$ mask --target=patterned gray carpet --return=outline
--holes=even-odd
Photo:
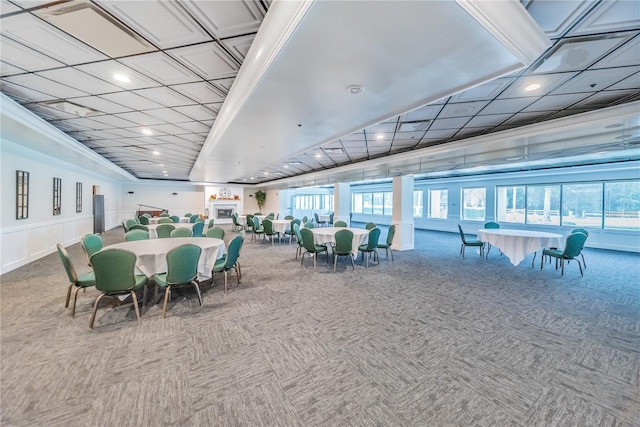
[[[194,290],[177,291],[163,320],[160,305],[146,304],[138,323],[131,304],[100,308],[93,331],[87,327],[97,290],[80,293],[75,319],[64,306],[67,281],[57,253],[1,277],[1,426],[420,426],[599,426],[640,425],[640,255],[592,249],[584,250],[588,268],[583,279],[573,261],[562,278],[551,264],[531,269],[531,255],[516,268],[494,250],[485,261],[470,247],[464,260],[458,256],[460,241],[456,233],[416,231],[416,250],[395,253],[395,263],[385,259],[367,270],[357,261],[355,273],[342,257],[336,274],[321,255],[316,273],[308,259],[303,267],[294,258],[296,244],[245,243],[242,254],[243,280],[223,296],[223,275],[216,276],[213,286],[203,285],[204,306],[199,308]],[[79,244],[67,249],[78,270],[87,271]],[[121,228],[104,234],[106,244],[123,240]]]

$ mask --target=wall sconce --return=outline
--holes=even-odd
[[[177,197],[178,195],[178,193],[176,192],[174,192],[170,195],[173,197]]]
[[[134,192],[132,191],[128,191],[127,196],[134,196]]]

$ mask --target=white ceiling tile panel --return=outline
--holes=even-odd
[[[474,102],[452,103],[447,104],[442,110],[438,116],[438,118],[447,118],[456,117],[471,116],[476,114],[484,107],[488,104],[488,101],[476,101]]]
[[[573,1],[557,1],[531,0],[526,5],[527,10],[549,38],[556,38],[562,35],[575,21],[579,17],[589,8],[593,6],[591,2]]]
[[[216,113],[208,109],[201,105],[191,105],[187,106],[179,106],[174,108],[174,110],[178,111],[190,117],[195,120],[201,121],[206,120],[213,119],[216,117]]]
[[[177,123],[176,125],[192,132],[207,132],[211,129],[210,128],[198,122],[192,121],[194,122]]]
[[[74,118],[76,119],[63,120],[62,122],[68,125],[75,126],[80,126],[90,130],[101,130],[110,128],[111,126],[91,119],[85,118]],[[83,130],[82,128],[77,130]]]
[[[22,10],[20,7],[13,4],[6,0],[2,0],[0,3],[0,14],[6,14]]]
[[[55,120],[56,119],[68,119],[77,117],[75,115],[42,105],[36,104],[30,104],[25,107],[34,112],[41,117]]]
[[[132,92],[116,92],[118,93],[106,94],[99,96],[112,102],[122,105],[134,110],[141,110],[157,108],[157,103],[146,98],[136,94]]]
[[[24,13],[2,19],[2,30],[3,34],[19,42],[66,64],[71,65],[106,59],[107,57],[101,53],[30,14]]]
[[[1,77],[17,74],[23,73],[26,71],[21,69],[3,61],[0,61],[0,76],[3,76]]]
[[[92,130],[86,126],[82,126],[75,123],[69,123],[65,121],[53,121],[52,124],[61,130],[68,132],[75,131],[83,131]]]
[[[161,124],[159,125],[155,125],[151,127],[152,132],[158,130],[156,131],[162,132],[169,135],[179,135],[191,132],[175,125],[171,124]]]
[[[35,7],[44,5],[53,1],[51,0],[12,0],[12,2],[25,9],[27,9]]]
[[[14,84],[3,79],[0,83],[0,88],[2,92],[15,98],[23,102],[38,102],[57,99],[50,95],[39,92],[26,87]]]
[[[595,11],[590,14],[573,29],[570,34],[574,35],[594,33],[601,33],[637,28],[640,20],[640,8],[637,1],[628,1],[622,0],[620,1],[608,1],[600,3]]]
[[[496,126],[504,121],[510,117],[511,117],[511,114],[492,114],[494,115],[489,115],[475,116],[467,123],[465,127],[487,127]]]
[[[469,101],[490,100],[494,98],[505,88],[515,80],[514,78],[504,78],[492,81],[462,92],[451,97],[450,102],[462,102]]]
[[[377,124],[365,129],[368,138],[371,138],[371,134],[375,134],[382,133],[394,132],[395,130],[396,124],[395,122],[391,123],[386,122],[388,123],[381,123]]]
[[[187,105],[194,104],[193,100],[167,87],[159,87],[157,88],[152,88],[133,91],[136,94],[157,102],[162,106],[170,107]]]
[[[205,141],[206,137],[204,137],[195,133],[188,133],[186,134],[180,135],[180,138],[193,143],[202,143]]]
[[[171,86],[171,88],[195,100],[200,103],[208,103],[221,102],[225,96],[210,84],[205,82],[200,82],[198,83],[194,83]]]
[[[541,98],[524,109],[523,112],[543,112],[563,109],[582,100],[589,95],[582,93],[577,94],[553,95],[543,97]]]
[[[119,137],[119,136],[115,134],[110,132],[110,131],[101,130],[99,131],[93,131],[81,132],[83,133],[85,137],[93,139],[110,139],[108,140],[120,138]]]
[[[100,1],[99,4],[152,43],[163,49],[189,44],[198,43],[212,39],[176,2],[160,1]]]
[[[69,99],[71,102],[91,108],[105,113],[110,114],[125,112],[131,111],[131,108],[126,107],[122,105],[115,103],[105,99],[93,96],[82,97]]]
[[[517,124],[523,125],[526,124],[530,124],[536,122],[540,115],[539,113],[524,112],[516,114],[503,123],[506,125]]]
[[[152,53],[124,58],[118,60],[131,68],[146,75],[163,84],[167,85],[185,83],[200,81],[202,79],[169,56],[161,52]]]
[[[233,77],[237,74],[239,67],[235,61],[215,42],[169,50],[167,53],[188,67],[199,75],[208,80]]]
[[[140,132],[140,127],[135,127],[137,128],[117,129],[110,129],[108,130],[109,132],[124,138],[131,138],[139,136]]]
[[[118,62],[113,60],[81,65],[75,67],[85,72],[109,82],[126,90],[132,90],[160,86],[159,83]],[[114,75],[120,75],[128,77],[129,82],[118,81],[114,79]]]
[[[257,1],[244,0],[238,1],[197,1],[187,0],[182,3],[205,27],[212,34],[217,38],[223,38],[257,31],[264,16],[264,13]]]
[[[175,144],[180,143],[185,141],[181,138],[173,135],[160,135],[155,138],[157,139],[167,143]]]
[[[396,132],[394,139],[394,141],[396,140],[400,141],[401,140],[419,139],[423,136],[425,131],[423,129],[422,130],[418,131]]]
[[[590,68],[607,68],[627,66],[640,65],[640,36],[636,36],[635,38],[617,49],[596,63]]]
[[[519,79],[501,93],[498,97],[499,99],[533,96],[541,96],[547,94],[554,88],[578,74],[574,72],[566,72],[564,73],[547,74],[524,76]],[[539,84],[541,88],[531,91],[527,91],[526,88],[532,84]]]
[[[217,87],[221,89],[226,93],[228,93],[232,85],[235,80],[235,78],[228,78],[224,79],[219,79],[209,81]]]
[[[162,109],[144,110],[145,114],[155,117],[166,122],[173,123],[188,122],[192,120],[191,118],[169,108],[160,108]]]
[[[255,37],[254,35],[245,35],[247,36],[235,37],[230,39],[226,39],[220,42],[233,56],[241,62],[245,59],[251,45]]]
[[[636,73],[631,76],[607,88],[607,90],[635,89],[640,90],[640,73]]]
[[[103,80],[90,75],[74,68],[67,67],[51,70],[38,72],[36,74],[51,80],[70,86],[88,93],[98,94],[122,91],[119,87]]]
[[[2,60],[10,64],[28,71],[35,71],[48,69],[65,66],[64,64],[58,61],[8,38],[3,36],[0,41],[0,50],[2,54]]]
[[[122,113],[116,114],[116,116],[133,122],[143,126],[149,126],[163,123],[164,121],[160,119],[155,118],[143,113],[139,112],[129,112],[127,113]]]
[[[435,118],[436,116],[442,108],[441,106],[427,105],[407,113],[400,116],[400,122],[407,122],[423,120],[429,120]]]
[[[442,129],[444,130],[439,130],[427,131],[427,132],[423,138],[423,140],[432,138],[435,139],[445,139],[450,137],[454,135],[457,129]]]
[[[447,118],[441,119],[439,118],[433,121],[432,125],[429,127],[429,131],[444,129],[456,129],[464,126],[468,122],[471,117],[456,117],[454,118]]]
[[[25,74],[21,75],[17,75],[4,78],[7,81],[27,87],[34,90],[60,98],[68,98],[88,95],[87,93],[76,89],[72,87],[55,82],[34,74]]]
[[[534,97],[529,97],[525,98],[519,98],[496,100],[493,101],[486,107],[480,113],[484,115],[489,114],[498,114],[511,113],[516,112],[524,108],[531,103],[537,99]]]
[[[583,92],[591,92],[595,90],[602,90],[629,76],[638,70],[638,67],[625,67],[616,69],[606,69],[588,70],[584,72],[553,90],[551,94],[561,94]]]
[[[216,113],[218,113],[222,107],[223,103],[221,102],[216,102],[214,103],[205,103],[204,106],[213,111]]]
[[[113,115],[105,115],[103,116],[96,116],[91,118],[94,120],[103,123],[107,125],[111,128],[126,128],[131,127],[136,125],[132,122]]]
[[[603,108],[614,104],[623,97],[632,95],[637,94],[637,90],[630,90],[606,91],[599,92],[585,99],[574,106],[572,106],[572,109],[577,108],[588,107],[592,108],[595,106],[598,108]]]

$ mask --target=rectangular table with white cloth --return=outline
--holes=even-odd
[[[152,224],[145,226],[148,228],[149,232],[149,238],[152,239],[157,239],[157,230],[156,232],[157,227],[165,224]],[[179,228],[187,228],[192,229],[195,224],[196,223],[183,223],[179,224],[170,224],[168,225],[173,225],[176,229]]]
[[[316,245],[329,244],[335,244],[335,232],[342,230],[348,230],[352,232],[354,236],[353,238],[351,255],[354,259],[357,258],[358,250],[359,246],[367,243],[370,230],[358,228],[334,227],[321,227],[310,229],[314,236],[314,240]]]
[[[162,273],[167,271],[166,254],[172,249],[184,244],[193,244],[199,246],[202,250],[198,264],[198,280],[206,280],[212,278],[212,270],[216,260],[222,258],[226,252],[225,240],[213,238],[206,238],[184,237],[182,238],[176,238],[130,241],[114,244],[107,246],[102,250],[115,248],[127,250],[136,254],[137,258],[136,265],[137,273],[141,273],[149,277],[157,273]]]
[[[532,268],[538,250],[550,247],[563,247],[563,236],[560,234],[528,230],[510,229],[498,228],[500,229],[478,229],[477,236],[479,240],[497,247],[507,256],[512,264],[516,266],[530,253],[534,252],[534,258],[532,262]]]

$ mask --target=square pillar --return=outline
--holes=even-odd
[[[334,223],[340,220],[346,222],[349,226],[350,222],[351,204],[351,200],[350,183],[335,183],[334,186]]]
[[[409,250],[414,249],[414,230],[413,207],[413,202],[414,180],[413,176],[400,176],[393,178],[393,200],[392,223],[397,227],[392,246],[394,250]]]

